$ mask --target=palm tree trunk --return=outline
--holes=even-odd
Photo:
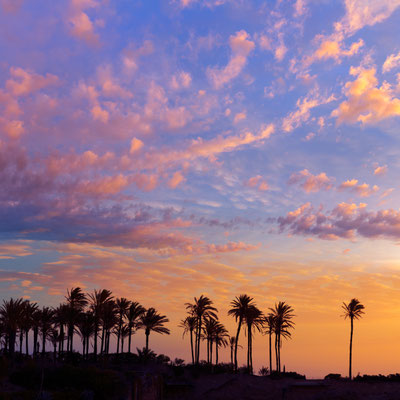
[[[95,321],[94,330],[94,349],[93,351],[95,359],[96,361],[97,355],[97,344],[98,330],[98,326],[97,321]]]
[[[104,344],[105,334],[105,330],[104,325],[102,330],[101,345],[101,354],[103,354],[104,350]]]
[[[218,339],[217,337],[216,344],[216,365],[218,365],[218,346],[219,348],[218,343]]]
[[[213,342],[211,338],[210,343],[210,363],[212,366],[212,351],[213,345],[212,347]]]
[[[276,366],[276,371],[279,372],[279,368],[278,353],[278,333],[275,333],[275,350]]]
[[[36,356],[37,354],[37,346],[38,330],[36,326],[34,329],[34,340],[33,345],[34,347],[33,351],[33,355]]]
[[[233,369],[233,364],[234,366],[233,361],[233,357],[234,347],[235,346],[231,345],[231,365]]]
[[[207,363],[210,363],[210,341],[208,337],[207,340]]]
[[[20,354],[22,354],[23,340],[23,335],[24,337],[22,329],[19,336],[20,344]]]
[[[349,318],[351,319],[351,324],[350,341],[349,358],[349,378],[351,381],[352,377],[352,350],[353,332],[353,318]]]
[[[248,326],[248,365],[249,373],[251,374],[253,373],[252,368],[252,330],[251,326]]]
[[[129,336],[128,349],[129,355],[131,352],[131,343],[132,329],[130,324],[129,326]]]
[[[120,340],[121,335],[122,321],[122,315],[121,313],[118,327],[117,344],[117,354],[119,354]]]
[[[269,335],[269,358],[270,372],[270,376],[272,373],[272,350],[271,341],[272,333],[270,330]]]
[[[121,338],[121,354],[125,353],[124,352],[123,349],[124,351],[124,338]]]
[[[149,334],[151,333],[146,330],[145,335],[146,333],[146,352],[148,351],[149,347]]]
[[[29,337],[28,333],[29,331],[27,328],[25,331],[25,349],[26,351],[25,352],[27,356],[29,354],[28,339],[28,335]]]
[[[201,333],[201,329],[202,321],[200,316],[198,326],[197,348],[197,352],[196,356],[197,356],[196,361],[197,365],[199,363],[200,355],[200,347]]]
[[[42,345],[42,354],[44,357],[45,351],[46,335],[45,333],[44,333],[43,332]]]
[[[194,364],[194,357],[193,342],[193,330],[190,330],[190,336],[191,350],[192,360],[192,364]]]
[[[237,355],[238,343],[241,326],[242,322],[242,318],[240,317],[239,319],[238,326],[235,343],[234,355],[235,357],[235,371],[236,373],[238,368]]]

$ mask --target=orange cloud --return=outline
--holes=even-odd
[[[384,175],[386,174],[388,169],[387,165],[383,165],[385,166],[379,166],[374,169],[374,175],[378,175],[379,176]]]
[[[315,176],[306,169],[292,174],[289,179],[288,184],[299,184],[303,188],[305,192],[309,193],[310,192],[317,192],[321,190],[327,190],[331,189],[332,185],[332,178],[330,178],[323,172]]]
[[[364,46],[364,41],[360,38],[359,41],[352,44],[349,50],[342,49],[342,44],[340,41],[336,41],[332,39],[327,39],[322,42],[320,46],[315,52],[312,57],[308,60],[309,64],[316,60],[325,60],[331,58],[338,62],[344,57],[348,57],[358,53],[360,48]]]
[[[216,68],[208,68],[207,73],[209,78],[217,89],[221,88],[239,75],[246,64],[248,55],[251,53],[255,46],[254,42],[250,41],[247,31],[241,30],[234,35],[230,36],[230,45],[232,52],[231,58],[226,66],[222,69]]]
[[[382,67],[382,72],[385,73],[390,71],[391,70],[400,66],[400,52],[396,54],[392,54],[387,57]]]
[[[350,74],[357,77],[355,81],[345,83],[345,90],[348,100],[341,103],[338,108],[332,112],[332,116],[336,117],[339,124],[345,122],[349,123],[360,122],[364,124],[378,122],[384,119],[400,115],[400,99],[394,97],[391,86],[385,81],[379,88],[375,68],[365,69],[361,67],[357,68],[351,67]]]
[[[180,171],[176,171],[173,175],[171,179],[168,181],[168,185],[171,189],[175,189],[178,185],[184,181],[186,180]]]
[[[361,184],[358,184],[358,180],[356,179],[351,179],[353,180],[348,180],[342,183],[338,188],[338,190],[349,190],[353,192],[358,194],[361,197],[368,197],[375,193],[379,190],[379,187],[375,185],[371,187],[370,186],[370,185],[365,183]]]
[[[71,35],[77,38],[77,39],[85,41],[89,45],[95,46],[99,45],[99,37],[97,33],[95,33],[93,23],[85,11],[88,8],[93,8],[98,6],[97,0],[71,0],[70,7],[70,15],[68,21],[69,26]]]

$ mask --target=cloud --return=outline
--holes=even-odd
[[[185,181],[185,179],[181,172],[180,171],[176,171],[173,175],[171,179],[168,181],[168,185],[171,189],[175,189],[179,184]]]
[[[314,236],[328,240],[335,240],[341,238],[354,240],[357,235],[369,238],[400,239],[400,211],[391,209],[376,211],[367,211],[366,204],[362,203],[358,205],[354,203],[340,203],[334,209],[327,213],[323,213],[321,208],[317,211],[309,202],[296,210],[288,213],[285,217],[278,217],[277,222],[281,232],[286,231],[293,235]]]
[[[382,67],[382,72],[385,73],[391,71],[392,69],[397,68],[400,66],[400,52],[396,53],[398,54],[392,54],[387,57]]]
[[[241,113],[237,113],[234,118],[234,124],[236,124],[240,122],[241,121],[246,119],[246,113],[244,112],[239,112]]]
[[[289,132],[297,128],[303,123],[307,122],[311,115],[310,110],[321,105],[329,103],[335,99],[334,94],[328,97],[324,97],[320,95],[317,89],[313,89],[308,95],[304,97],[297,100],[296,105],[297,109],[289,114],[283,118],[282,127],[284,131]]]
[[[100,43],[98,34],[94,30],[94,25],[93,23],[85,11],[86,9],[91,8],[96,8],[99,4],[94,0],[71,0],[70,5],[70,14],[68,19],[68,23],[70,30],[71,35],[80,40],[84,41],[88,44],[92,46],[98,46]]]
[[[356,179],[351,179],[353,180],[348,180],[342,183],[338,188],[338,190],[343,191],[348,190],[355,193],[361,197],[368,197],[375,193],[379,190],[379,187],[375,185],[371,187],[370,186],[370,185],[365,183],[361,184],[358,184],[358,180]]]
[[[11,67],[10,72],[11,78],[7,80],[5,86],[8,92],[17,97],[29,95],[46,87],[59,84],[59,80],[57,76],[48,73],[44,76],[23,69],[18,67]]]
[[[126,74],[131,75],[137,70],[138,66],[139,58],[152,54],[154,50],[153,42],[149,40],[145,40],[142,46],[138,48],[131,44],[122,52],[122,59],[124,70]]]
[[[321,190],[328,190],[332,188],[332,180],[334,179],[328,177],[325,172],[323,172],[315,176],[306,169],[303,170],[292,174],[289,179],[288,184],[300,184],[300,186],[304,191],[308,193],[313,192],[317,192]]]
[[[184,71],[180,71],[180,72],[172,77],[170,85],[172,89],[177,90],[181,89],[182,88],[186,88],[190,87],[192,80],[190,73]]]
[[[344,57],[349,57],[354,55],[358,53],[360,49],[364,46],[364,40],[360,39],[352,44],[348,50],[342,49],[342,43],[334,40],[327,39],[322,42],[320,46],[315,52],[309,61],[310,64],[316,60],[324,60],[332,58],[338,63]]]
[[[335,24],[335,30],[343,35],[348,36],[355,34],[359,30],[366,26],[372,26],[385,20],[400,6],[400,0],[365,0],[361,1],[357,0],[345,0],[345,4],[346,12],[344,17],[340,21]]]
[[[23,240],[18,240],[14,241],[9,241],[0,243],[0,259],[13,259],[19,257],[23,257],[28,256],[33,254],[31,246],[31,241]]]
[[[251,41],[247,32],[242,30],[233,35],[230,36],[230,45],[232,53],[228,63],[223,69],[215,68],[207,68],[207,74],[216,89],[220,89],[225,85],[238,76],[246,64],[248,55],[251,53],[255,46],[254,42]]]
[[[140,139],[134,138],[131,141],[130,150],[130,154],[132,154],[136,153],[141,150],[144,145],[144,144]]]
[[[338,125],[345,122],[349,123],[360,122],[364,124],[376,123],[384,119],[400,115],[400,100],[394,97],[390,83],[384,82],[379,88],[375,68],[364,69],[363,67],[355,68],[351,66],[350,74],[356,76],[356,80],[345,83],[345,93],[348,99],[340,104],[338,108],[333,111],[331,115],[337,118]]]
[[[387,173],[388,169],[387,165],[383,165],[385,166],[377,166],[374,170],[374,175],[379,176],[385,175]]]
[[[22,5],[24,0],[0,0],[0,5],[2,9],[6,12],[13,13],[18,11]]]
[[[269,189],[268,183],[263,178],[261,175],[257,175],[248,179],[245,183],[246,186],[252,188],[256,188],[260,191],[265,191]]]

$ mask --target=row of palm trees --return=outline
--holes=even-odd
[[[137,302],[114,297],[111,291],[104,289],[85,294],[80,287],[69,289],[64,303],[55,308],[45,307],[39,308],[37,304],[20,298],[16,299],[4,300],[0,308],[0,346],[10,354],[14,355],[17,339],[19,339],[19,351],[23,353],[23,343],[25,339],[25,353],[29,355],[29,332],[33,332],[33,355],[37,356],[39,345],[39,335],[42,341],[42,355],[46,350],[46,342],[50,342],[53,346],[54,355],[63,353],[72,353],[75,332],[81,337],[83,357],[88,357],[91,342],[94,358],[99,354],[108,354],[110,350],[110,336],[115,335],[117,339],[117,353],[123,353],[125,340],[128,339],[128,352],[131,353],[132,335],[139,329],[145,329],[146,343],[145,348],[148,352],[150,333],[170,334],[170,330],[163,325],[169,321],[166,316],[160,314],[153,308],[146,309]],[[237,324],[236,336],[230,336],[227,330],[218,318],[218,311],[208,297],[202,295],[191,303],[186,303],[187,317],[178,325],[184,329],[184,335],[190,333],[192,364],[200,364],[200,341],[205,340],[207,344],[207,363],[213,364],[213,348],[215,344],[215,363],[218,364],[218,352],[221,347],[230,346],[232,366],[236,372],[238,368],[237,354],[242,326],[247,336],[247,370],[253,372],[252,346],[254,333],[258,331],[268,336],[269,352],[269,371],[272,372],[272,344],[274,335],[275,370],[281,372],[281,357],[282,339],[291,338],[291,331],[294,327],[293,316],[294,309],[284,302],[279,302],[265,314],[260,310],[250,296],[243,294],[232,300],[228,315],[234,317]],[[364,306],[354,297],[348,304],[343,303],[344,317],[350,319],[349,377],[352,378],[352,351],[354,320],[362,317]]]
[[[253,373],[253,361],[252,354],[253,334],[256,330],[269,335],[269,356],[270,372],[272,372],[272,335],[275,334],[275,356],[276,370],[281,373],[281,355],[282,339],[291,338],[291,331],[294,327],[293,316],[293,308],[284,302],[279,302],[265,314],[260,310],[250,296],[243,294],[235,298],[231,303],[228,315],[234,317],[237,323],[236,335],[231,337],[223,325],[218,319],[217,310],[210,299],[205,296],[195,297],[193,303],[186,303],[187,317],[181,321],[180,325],[184,330],[184,335],[190,332],[190,341],[192,360],[192,364],[198,364],[200,359],[200,340],[207,340],[207,362],[212,364],[212,348],[215,343],[216,363],[218,365],[218,348],[230,345],[231,349],[231,363],[236,372],[238,368],[237,356],[239,344],[239,338],[242,326],[246,328],[247,338],[247,368],[249,372]]]
[[[25,339],[25,353],[29,355],[29,332],[33,332],[33,356],[37,355],[39,346],[38,337],[42,338],[42,355],[46,350],[46,342],[50,342],[53,346],[54,355],[56,355],[58,345],[58,354],[73,352],[74,333],[76,333],[81,337],[83,357],[88,357],[91,342],[95,359],[98,354],[108,354],[110,349],[110,337],[115,334],[117,341],[117,353],[124,353],[124,342],[128,338],[128,352],[131,352],[132,335],[139,329],[144,329],[146,338],[146,351],[149,347],[149,337],[151,332],[170,334],[170,330],[163,325],[169,321],[166,316],[160,314],[153,308],[146,309],[137,302],[122,298],[115,298],[108,289],[96,290],[88,294],[84,293],[78,286],[67,291],[66,301],[55,308],[45,307],[39,308],[38,304],[21,298],[17,299],[4,300],[0,308],[0,344],[8,354],[14,355],[17,339],[19,339],[19,351],[23,353],[23,343]]]

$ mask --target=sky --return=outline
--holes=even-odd
[[[172,336],[150,335],[150,345],[155,351],[190,360],[189,344],[177,324],[187,315],[184,304],[203,294],[211,298],[229,332],[235,334],[235,321],[226,313],[233,298],[245,292],[266,313],[280,300],[294,307],[296,326],[291,339],[282,344],[282,365],[311,377],[322,377],[329,372],[347,374],[349,323],[342,318],[341,304],[357,297],[365,307],[365,316],[355,324],[353,373],[398,373],[397,353],[400,334],[400,199],[398,178],[400,171],[400,0],[116,0],[0,0],[0,298],[23,297],[53,307],[63,301],[68,288],[79,286],[88,292],[104,288],[168,315]],[[254,348],[255,370],[268,363],[267,337],[256,333]],[[240,364],[246,361],[245,336],[241,336]],[[138,332],[133,339],[138,347],[144,346],[144,332]],[[229,350],[223,350],[219,359],[229,361]]]

